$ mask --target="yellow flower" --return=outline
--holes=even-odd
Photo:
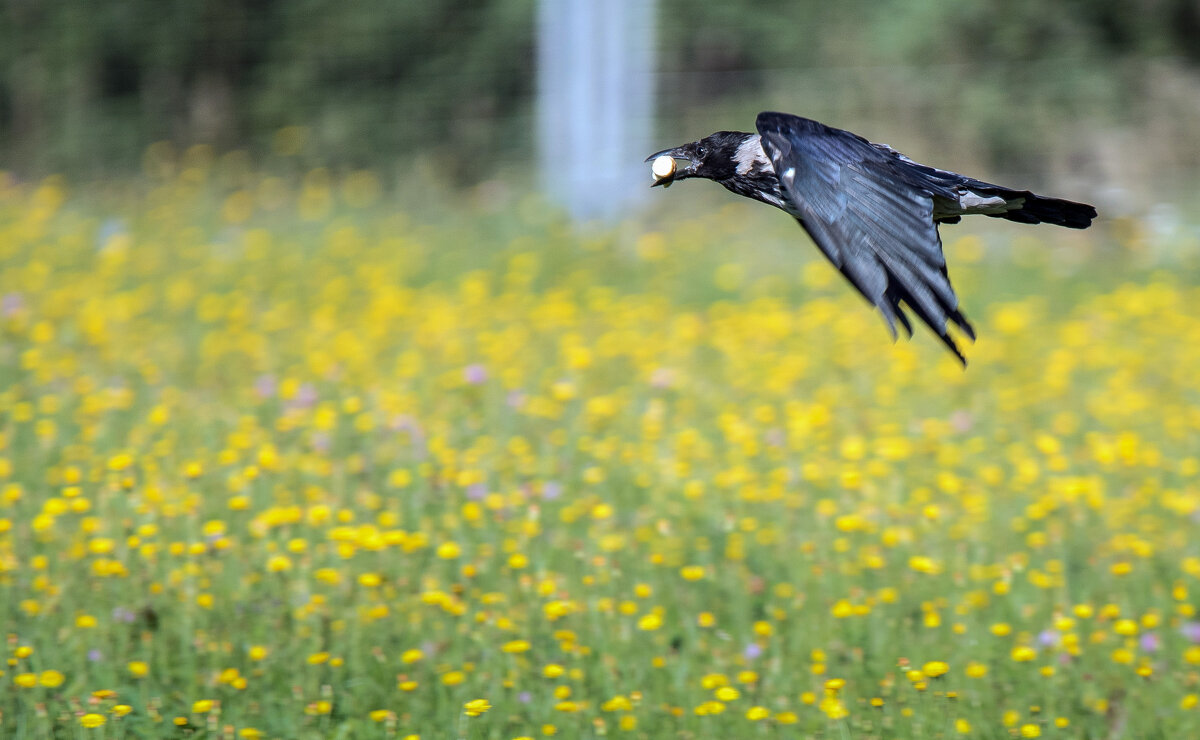
[[[196,714],[204,714],[210,712],[214,706],[214,702],[211,700],[198,700],[192,704],[192,712]]]
[[[949,668],[948,664],[942,661],[932,661],[924,664],[922,671],[925,675],[931,678],[936,678],[944,675],[948,672]]]
[[[125,704],[119,704],[112,707],[111,712],[118,717],[123,717],[131,713],[133,710],[132,706]]]
[[[465,714],[471,717],[477,717],[491,709],[492,705],[485,699],[478,699],[467,702],[464,706]]]
[[[641,617],[638,622],[638,629],[645,631],[651,631],[659,629],[662,625],[662,618],[656,613],[652,612]]]
[[[18,686],[24,688],[32,688],[36,686],[38,682],[38,678],[37,674],[31,673],[20,673],[13,677],[13,683]]]
[[[1040,737],[1041,733],[1040,725],[1032,724],[1027,724],[1020,726],[1020,735],[1024,738],[1035,738]]]
[[[1017,662],[1028,662],[1034,660],[1037,654],[1033,648],[1026,646],[1018,646],[1013,649],[1011,653],[1012,659]]]
[[[43,687],[53,688],[61,686],[64,682],[65,678],[63,674],[56,670],[47,670],[42,672],[39,681]]]
[[[97,728],[103,726],[107,720],[103,715],[95,713],[88,713],[79,718],[79,722],[83,727],[91,729]]]
[[[502,645],[501,650],[506,653],[522,653],[528,651],[531,647],[529,641],[525,640],[513,640]]]
[[[757,721],[765,719],[771,715],[767,708],[760,706],[754,706],[747,710],[745,717],[752,721]]]

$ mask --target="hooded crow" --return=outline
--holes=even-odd
[[[1025,190],[1014,190],[918,163],[885,145],[872,143],[853,133],[790,114],[763,111],[756,119],[757,133],[721,131],[694,142],[652,154],[655,185],[667,186],[677,180],[698,177],[714,180],[732,192],[779,208],[796,218],[824,254],[868,301],[881,311],[895,339],[897,320],[911,337],[912,328],[901,302],[930,327],[965,366],[966,361],[946,329],[950,321],[974,341],[975,331],[959,309],[957,297],[949,281],[937,224],[959,222],[962,215],[981,214],[1029,224],[1048,223],[1075,229],[1087,228],[1098,213],[1092,205],[1041,196]]]

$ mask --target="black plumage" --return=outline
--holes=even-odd
[[[666,155],[688,163],[654,183],[664,185],[694,176],[714,180],[733,192],[778,207],[795,217],[821,250],[863,296],[881,311],[895,337],[897,320],[911,336],[911,324],[901,304],[913,311],[965,365],[965,359],[946,329],[951,321],[973,340],[976,333],[961,311],[948,276],[938,230],[939,223],[957,223],[962,215],[982,214],[1023,223],[1049,223],[1072,228],[1086,228],[1097,215],[1093,206],[999,186],[915,162],[885,145],[874,144],[856,134],[793,115],[765,111],[756,118],[758,134],[720,131],[698,141],[651,155],[647,161]]]

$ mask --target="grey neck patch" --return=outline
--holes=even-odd
[[[770,170],[771,164],[762,148],[759,135],[752,135],[739,145],[734,155],[734,159],[737,164],[735,172],[739,175],[745,175]]]

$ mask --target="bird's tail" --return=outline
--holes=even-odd
[[[1028,191],[1015,191],[998,188],[997,194],[1004,198],[1012,207],[1007,211],[987,215],[1017,222],[1030,224],[1047,223],[1075,229],[1083,229],[1088,227],[1097,215],[1096,209],[1092,205],[1065,200],[1040,196]]]

